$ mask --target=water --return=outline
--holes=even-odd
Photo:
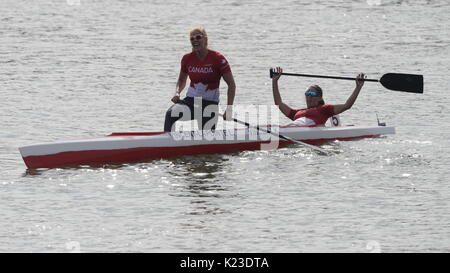
[[[0,78],[2,85],[0,152],[1,171],[0,186],[0,251],[25,252],[130,252],[444,252],[450,251],[449,132],[450,34],[448,30],[450,7],[447,1],[311,1],[129,1],[79,0],[27,1],[5,0],[0,2]],[[105,135],[115,131],[156,131],[162,129],[165,110],[170,106],[182,55],[190,50],[187,32],[198,24],[207,28],[211,47],[223,53],[231,63],[237,84],[236,104],[267,105],[273,103],[268,68],[281,65],[286,72],[352,76],[362,71],[375,79],[388,72],[424,74],[426,92],[422,95],[390,91],[375,83],[367,83],[353,108],[340,116],[344,124],[375,125],[377,112],[383,122],[397,127],[397,134],[381,138],[328,144],[321,147],[336,153],[332,156],[322,156],[298,145],[269,152],[257,151],[218,155],[188,157],[100,168],[89,167],[27,171],[17,147],[34,143]],[[304,106],[302,91],[311,84],[321,84],[327,103],[343,103],[354,87],[352,82],[291,77],[282,77],[280,87],[284,101],[295,108]],[[222,83],[222,101],[226,100],[226,86]],[[283,116],[280,125],[289,122]]]

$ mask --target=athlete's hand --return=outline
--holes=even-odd
[[[358,88],[362,88],[365,82],[366,81],[360,79],[365,79],[368,77],[365,74],[361,73],[357,75],[356,80],[356,87]]]
[[[231,106],[227,106],[227,108],[223,114],[223,119],[226,120],[233,120],[232,116],[233,112],[233,111]]]
[[[179,94],[175,94],[171,100],[173,103],[177,103],[181,102],[180,95]]]
[[[281,67],[276,67],[275,69],[271,69],[273,70],[273,74],[272,81],[278,81],[281,76],[281,74],[283,71]]]

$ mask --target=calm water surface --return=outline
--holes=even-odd
[[[388,0],[334,1],[145,1],[65,0],[41,1],[5,0],[0,2],[0,75],[2,94],[0,133],[0,251],[25,252],[185,252],[450,252],[449,124],[450,40],[450,6],[446,0],[413,1]],[[389,72],[424,74],[426,91],[423,95],[390,91],[375,83],[367,83],[353,108],[340,116],[344,124],[376,125],[376,113],[386,124],[396,126],[397,134],[375,139],[327,144],[321,147],[334,152],[333,156],[322,156],[296,145],[273,151],[255,151],[230,154],[188,157],[98,168],[41,169],[27,172],[17,147],[34,143],[105,135],[115,131],[156,131],[162,129],[165,110],[169,107],[182,55],[191,49],[186,33],[198,24],[207,28],[211,47],[223,53],[231,63],[237,84],[236,105],[268,105],[273,102],[268,68],[281,65],[286,72],[352,76],[362,71],[376,79]],[[286,103],[294,107],[304,106],[303,89],[312,84],[322,85],[328,103],[343,103],[354,87],[354,82],[284,77],[280,81],[281,93]],[[222,83],[222,102],[226,97],[226,85]],[[284,116],[278,123],[287,124]]]

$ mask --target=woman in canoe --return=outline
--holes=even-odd
[[[231,105],[233,105],[236,87],[233,75],[229,64],[225,57],[220,53],[208,48],[208,37],[204,28],[195,28],[189,32],[190,41],[192,46],[192,52],[185,54],[181,61],[181,66],[176,87],[175,93],[171,100],[175,104],[168,109],[165,118],[164,131],[173,131],[173,125],[178,119],[189,120],[196,119],[200,130],[213,130],[217,122],[218,114],[219,92],[219,88],[221,77],[228,84],[227,101],[227,109],[223,115],[225,119],[231,119],[232,113]],[[185,98],[180,99],[180,95],[186,85],[187,77],[191,80]]]
[[[274,71],[274,75],[272,79],[272,86],[274,99],[275,103],[283,114],[290,119],[293,120],[295,125],[307,126],[320,125],[324,125],[329,118],[335,115],[337,115],[351,108],[358,97],[360,91],[364,84],[364,80],[359,80],[366,78],[366,75],[362,73],[358,74],[356,82],[356,86],[353,92],[344,104],[337,104],[335,105],[325,104],[322,96],[323,94],[322,89],[317,85],[310,86],[305,93],[306,104],[307,108],[303,109],[294,109],[283,103],[279,90],[278,81],[283,70],[278,66]]]

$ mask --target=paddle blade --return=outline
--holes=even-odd
[[[386,88],[397,91],[409,92],[414,93],[423,93],[423,76],[421,75],[410,74],[392,73],[388,73],[383,75],[379,82]]]

